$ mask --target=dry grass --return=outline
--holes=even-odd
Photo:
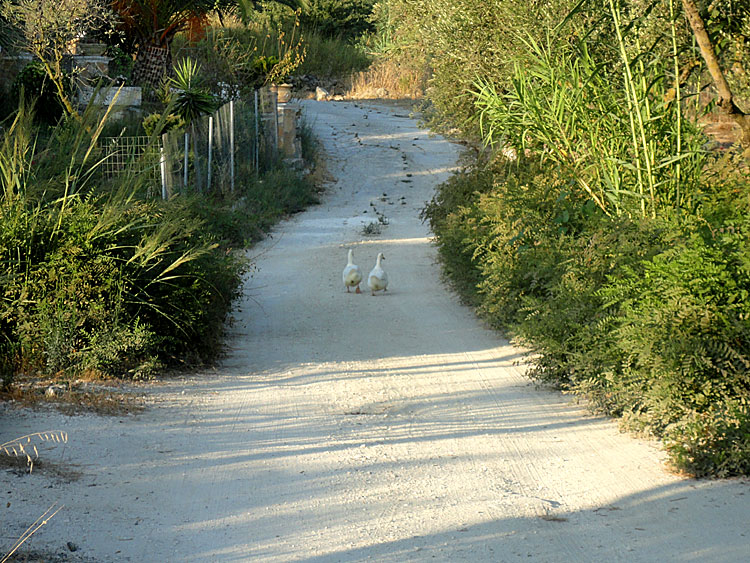
[[[17,552],[4,561],[23,563],[59,563],[72,561],[65,552],[56,552],[32,550],[30,551]],[[80,556],[75,559],[77,561],[94,561],[91,559]]]
[[[0,469],[8,470],[19,476],[26,475],[31,473],[44,475],[58,480],[64,482],[73,482],[78,480],[83,474],[70,464],[57,463],[37,458],[31,465],[28,460],[13,455],[9,455],[4,452],[0,452]]]
[[[101,415],[116,416],[141,412],[145,407],[145,399],[129,390],[122,391],[123,384],[119,382],[107,381],[94,382],[81,379],[74,381],[57,382],[43,379],[29,378],[22,378],[12,384],[8,390],[0,393],[0,400],[31,408],[45,406],[50,406],[63,413],[70,415],[86,413],[93,413]]]
[[[67,435],[66,431],[54,430],[48,431],[38,432],[13,439],[0,445],[0,467],[14,469],[18,470],[23,469],[25,473],[31,473],[35,467],[38,469],[40,464],[39,453],[37,446],[43,443],[67,443]],[[43,473],[46,464],[41,467]]]
[[[35,559],[31,559],[31,554],[23,554],[18,551],[21,546],[28,540],[52,518],[62,509],[64,505],[60,505],[53,503],[34,523],[30,525],[16,541],[10,550],[0,561],[0,563],[5,563],[11,561],[56,561],[59,559],[49,559],[42,557]]]
[[[16,438],[0,444],[0,469],[4,469],[20,477],[33,473],[51,477],[59,481],[68,482],[77,481],[82,474],[69,466],[40,459],[40,455],[37,446],[44,444],[67,444],[68,437],[67,432],[59,430],[37,432]],[[5,563],[9,561],[28,561],[31,555],[18,552],[23,544],[28,540],[64,507],[55,502],[33,523],[18,537],[8,552],[0,559],[0,563]],[[7,509],[12,505],[8,502]]]
[[[326,163],[327,157],[324,153],[323,147],[319,146],[317,150],[320,154],[315,155],[313,164],[311,170],[306,176],[308,181],[312,183],[312,184],[318,192],[323,192],[326,186],[336,181],[336,179],[329,171]]]
[[[376,222],[372,222],[363,226],[360,232],[363,236],[376,236],[382,234],[382,227],[380,223]]]
[[[369,69],[353,74],[350,79],[351,85],[345,97],[361,99],[376,98],[401,98],[418,99],[423,97],[428,77],[424,69],[418,68],[412,68],[387,60],[382,60],[373,64]]]

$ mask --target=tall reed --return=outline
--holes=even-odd
[[[478,78],[474,95],[484,142],[489,145],[509,145],[514,148],[536,151],[562,168],[573,180],[575,186],[582,191],[607,215],[627,215],[654,216],[664,207],[672,209],[691,204],[689,193],[697,182],[704,158],[701,148],[703,138],[698,129],[683,121],[679,82],[679,59],[673,18],[670,25],[671,58],[665,58],[659,44],[643,50],[637,35],[638,17],[626,22],[617,2],[609,0],[608,24],[615,31],[616,43],[612,49],[593,40],[593,30],[575,42],[561,40],[559,29],[542,44],[529,37],[521,38],[527,47],[524,62],[516,62],[508,90],[498,91],[488,79]]]

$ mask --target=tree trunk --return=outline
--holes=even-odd
[[[171,66],[171,53],[168,45],[164,47],[153,45],[145,45],[139,47],[134,64],[132,74],[132,80],[136,85],[147,86],[155,90],[158,88],[164,76],[169,74]]]
[[[715,86],[719,95],[718,105],[722,112],[732,117],[741,129],[741,144],[746,150],[750,150],[750,116],[741,110],[736,104],[729,85],[726,79],[698,8],[694,0],[682,0],[685,13]]]
[[[41,59],[48,77],[55,87],[59,98],[65,109],[69,115],[80,121],[81,117],[74,107],[67,92],[66,92],[62,82],[63,73],[61,67],[60,61],[56,60],[54,63],[54,69],[46,59]]]

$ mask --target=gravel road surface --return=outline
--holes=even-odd
[[[33,536],[29,549],[61,561],[372,561],[713,562],[750,561],[750,490],[747,480],[695,481],[668,473],[658,444],[619,433],[616,423],[590,414],[567,396],[537,387],[524,377],[521,352],[483,325],[443,284],[428,229],[419,219],[420,209],[456,166],[461,148],[422,130],[403,107],[373,102],[306,102],[303,111],[324,145],[333,179],[320,204],[278,226],[273,236],[250,251],[258,263],[235,316],[228,355],[219,369],[145,388],[152,405],[142,414],[116,417],[74,416],[0,406],[0,441],[42,430],[65,429],[70,440],[41,451],[48,468],[26,475],[2,468],[1,552],[52,504],[64,508]],[[380,251],[391,283],[386,294],[347,293],[340,279],[349,247],[366,275]],[[361,232],[370,222],[379,225],[381,233],[366,236]]]

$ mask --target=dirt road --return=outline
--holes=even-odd
[[[71,473],[0,474],[4,497],[0,514],[3,545],[7,545],[54,502],[65,507],[34,536],[32,548],[86,561],[525,561],[684,561],[737,562],[750,560],[750,489],[746,481],[695,482],[672,475],[664,470],[659,446],[618,433],[615,423],[588,414],[568,397],[536,388],[523,375],[519,352],[485,327],[442,285],[427,227],[419,221],[419,210],[457,162],[459,148],[420,129],[403,109],[372,104],[305,102],[305,112],[329,154],[333,182],[320,205],[279,226],[272,238],[253,250],[258,265],[236,317],[231,348],[221,370],[154,388],[155,406],[141,415],[120,418],[74,417],[2,409],[1,439],[57,427],[68,431],[69,441],[42,454]],[[340,277],[349,247],[365,273],[382,251],[391,282],[385,295],[345,293]],[[380,235],[362,236],[362,227],[373,221],[382,226]]]

